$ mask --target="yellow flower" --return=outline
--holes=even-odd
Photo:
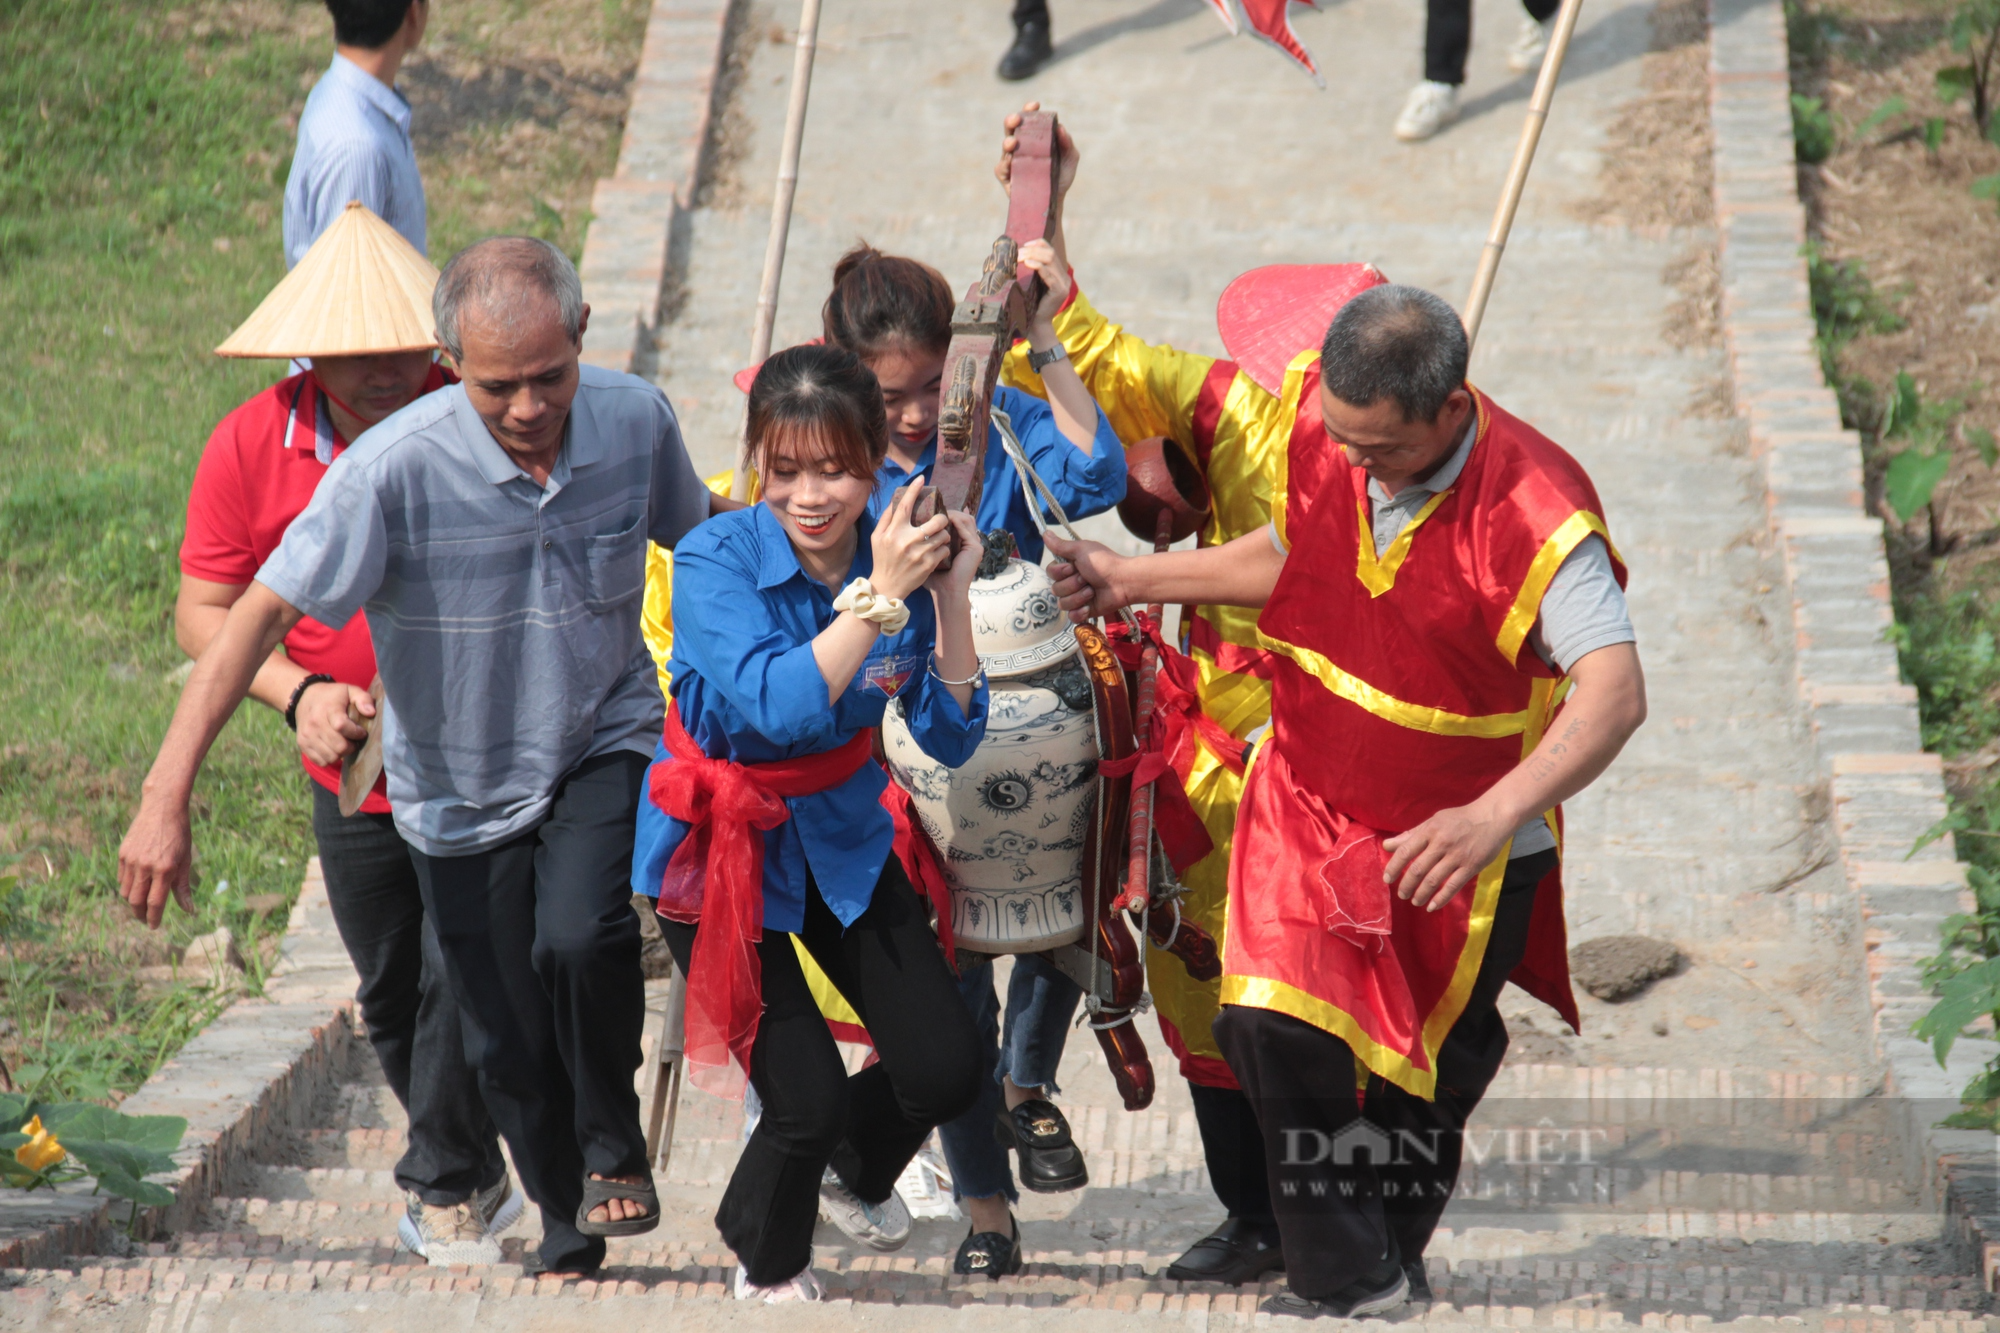
[[[66,1150],[44,1126],[37,1115],[21,1128],[19,1132],[30,1135],[30,1141],[17,1147],[14,1154],[18,1162],[29,1170],[39,1172],[60,1163],[66,1155]]]

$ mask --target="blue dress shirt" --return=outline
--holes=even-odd
[[[951,768],[966,763],[985,734],[989,690],[981,683],[968,716],[928,668],[936,639],[935,609],[928,591],[919,589],[907,599],[911,617],[901,633],[879,636],[855,679],[833,702],[810,645],[837,618],[831,590],[804,572],[779,521],[763,504],[716,516],[682,538],[674,552],[672,690],[685,730],[709,757],[754,764],[828,752],[881,723],[890,698],[899,698],[914,739],[925,752]],[[879,802],[888,777],[872,760],[836,788],[786,800],[792,818],[764,834],[764,928],[788,933],[802,930],[808,873],[843,926],[865,911],[893,845],[893,822]],[[639,804],[633,870],[633,891],[657,898],[666,863],[690,829],[646,799]],[[856,552],[846,580],[872,573],[873,504],[857,526]],[[655,765],[675,762],[662,743],[655,751]]]
[[[427,251],[427,210],[425,193],[411,138],[411,108],[404,97],[338,53],[308,96],[299,121],[295,154],[284,194],[282,228],[287,267],[295,265],[350,201],[360,201],[402,235],[421,254]]]
[[[1096,431],[1088,458],[1060,433],[1048,402],[1020,390],[1003,386],[996,388],[993,403],[1007,412],[1031,464],[1072,520],[1101,513],[1123,500],[1127,480],[1126,459],[1122,444],[1100,408],[1097,412]],[[1002,527],[1014,535],[1023,559],[1039,564],[1045,548],[1022,490],[1022,478],[1004,449],[997,425],[989,428],[984,482],[976,519],[982,533]],[[877,472],[876,507],[885,510],[891,493],[909,482],[913,472],[887,457]],[[928,480],[938,447],[934,433],[916,468]]]

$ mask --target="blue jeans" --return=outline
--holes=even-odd
[[[977,1028],[983,1063],[991,1075],[981,1080],[979,1100],[963,1115],[938,1127],[942,1146],[952,1174],[955,1198],[990,1198],[1004,1192],[1011,1204],[1020,1198],[1006,1150],[995,1140],[994,1127],[1002,1104],[1001,1079],[1006,1076],[1022,1089],[1042,1088],[1052,1095],[1058,1090],[1054,1081],[1069,1027],[1081,997],[1081,987],[1036,954],[1016,954],[1008,991],[1003,1032],[991,958],[963,953],[959,986]]]

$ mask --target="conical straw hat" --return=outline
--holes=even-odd
[[[361,203],[352,201],[244,323],[214,350],[224,357],[326,357],[429,349],[437,345],[430,302],[440,273],[408,241]]]

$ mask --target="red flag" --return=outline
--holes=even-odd
[[[1317,7],[1318,0],[1208,0],[1209,4],[1232,34],[1241,33],[1245,19],[1252,34],[1275,46],[1299,64],[1321,88],[1326,86],[1312,55],[1299,40],[1291,24],[1289,11],[1292,4],[1297,3]]]

